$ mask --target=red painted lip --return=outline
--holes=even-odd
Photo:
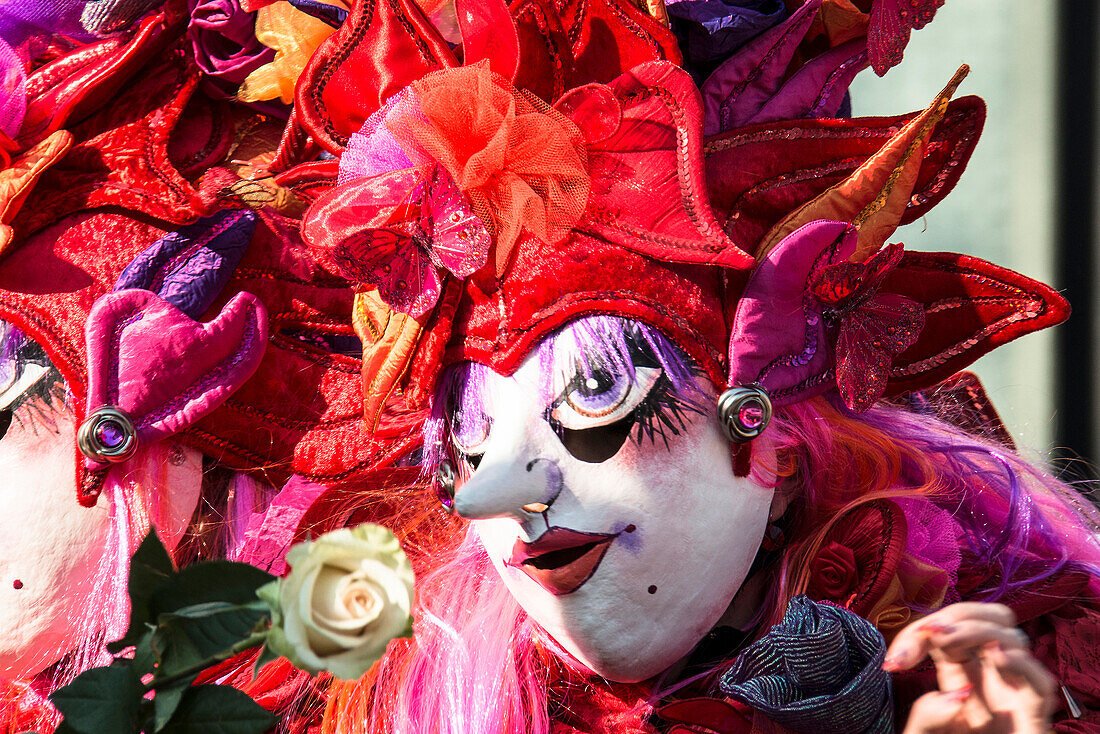
[[[527,542],[517,539],[511,557],[505,564],[519,569],[552,594],[563,595],[576,591],[595,573],[610,544],[619,535],[583,532],[553,526],[533,542]]]

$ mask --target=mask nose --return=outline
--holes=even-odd
[[[510,516],[524,522],[536,517],[552,505],[562,488],[562,473],[554,460],[539,458],[525,460],[513,458],[491,463],[484,460],[472,477],[457,489],[454,500],[454,512],[467,519],[483,519]]]

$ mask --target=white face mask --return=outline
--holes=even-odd
[[[511,378],[489,372],[479,395],[462,397],[461,423],[451,431],[469,477],[455,495],[455,511],[471,520],[505,584],[526,612],[572,655],[603,678],[633,683],[654,676],[687,654],[723,615],[750,570],[768,520],[773,489],[733,475],[730,446],[713,414],[714,394],[691,394],[686,405],[657,360],[635,347],[633,378],[613,357],[590,353],[582,357],[573,332],[567,329],[553,336],[552,349],[533,353]],[[577,369],[578,360],[591,366],[587,374]],[[550,379],[542,373],[551,354]]]
[[[0,677],[21,678],[31,676],[60,658],[93,631],[89,603],[110,542],[111,525],[109,501],[103,496],[95,507],[86,508],[78,504],[75,487],[75,430],[73,413],[63,402],[57,375],[41,364],[7,362],[0,364],[0,441],[0,573]],[[157,468],[157,487],[148,487],[167,499],[152,513],[170,547],[179,539],[197,502],[201,479],[201,455],[184,449],[182,462]],[[41,394],[50,390],[49,379],[57,391],[49,400]]]

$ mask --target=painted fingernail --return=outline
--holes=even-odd
[[[951,624],[932,623],[924,626],[922,630],[926,635],[937,634],[952,634],[956,629],[955,625]]]
[[[902,670],[904,666],[904,655],[896,654],[885,658],[881,668],[888,672],[896,672]]]
[[[974,687],[968,685],[954,691],[945,692],[943,696],[947,697],[950,701],[957,703],[961,702],[968,698]]]

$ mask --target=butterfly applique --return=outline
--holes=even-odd
[[[867,35],[869,56],[875,73],[881,76],[889,69],[900,63],[912,30],[919,30],[932,20],[937,10],[944,4],[945,0],[876,0],[871,9]]]
[[[899,243],[884,248],[863,263],[843,262],[821,268],[810,276],[809,293],[838,324],[835,354],[836,385],[849,408],[861,412],[869,408],[885,391],[893,359],[916,341],[924,325],[924,312],[919,304],[898,294],[878,294],[879,288],[886,277],[902,259],[903,249]]]
[[[393,309],[418,318],[432,309],[439,298],[442,283],[440,268],[459,278],[468,277],[486,262],[492,239],[483,222],[472,210],[465,197],[442,167],[436,165],[430,180],[418,189],[420,201],[418,216],[386,227],[364,231],[338,245],[332,252],[332,258],[344,277],[357,282],[377,286],[383,300]]]

